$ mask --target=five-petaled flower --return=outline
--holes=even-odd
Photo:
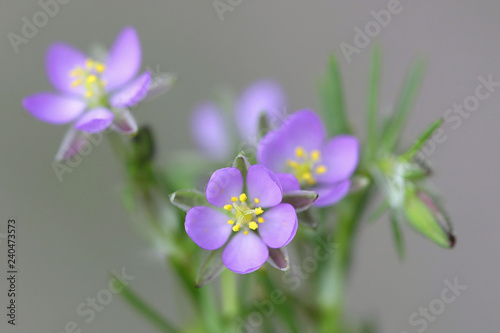
[[[258,163],[276,172],[285,192],[297,190],[301,188],[317,192],[320,196],[313,205],[320,206],[326,206],[336,203],[348,193],[351,183],[350,178],[357,166],[359,157],[359,142],[355,137],[347,135],[340,135],[326,141],[326,131],[320,119],[313,111],[303,110],[291,115],[280,128],[267,134],[261,141],[258,147],[257,154]]]
[[[282,203],[282,187],[277,177],[268,169],[260,165],[253,165],[248,168],[248,172],[245,180],[240,170],[236,168],[225,168],[217,170],[211,177],[206,190],[207,201],[214,207],[204,206],[197,206],[190,209],[186,215],[185,228],[188,235],[199,246],[207,250],[215,250],[225,246],[222,253],[222,259],[225,266],[233,272],[244,274],[252,272],[261,267],[267,260],[269,256],[269,248],[281,248],[288,244],[294,237],[298,226],[297,216],[295,210],[290,204]]]
[[[263,79],[253,83],[243,91],[236,101],[234,108],[234,124],[244,145],[256,147],[259,137],[259,120],[262,113],[266,114],[271,125],[280,125],[285,112],[285,94],[281,86],[272,80],[267,79]],[[195,143],[206,157],[216,161],[224,161],[230,158],[236,149],[241,150],[241,147],[236,147],[231,127],[232,123],[227,121],[224,111],[217,105],[212,102],[202,102],[196,106],[193,112],[191,120],[191,131]]]
[[[135,105],[147,96],[151,80],[151,75],[148,70],[136,77],[141,64],[141,53],[140,42],[135,29],[128,27],[122,30],[116,39],[107,56],[102,62],[87,56],[71,46],[64,43],[55,43],[49,47],[46,57],[46,67],[48,79],[58,92],[42,92],[26,97],[23,101],[23,106],[34,116],[42,121],[54,124],[64,124],[75,121],[73,125],[68,132],[56,157],[57,161],[66,159],[77,153],[84,144],[86,137],[85,133],[93,133],[102,131],[109,127],[114,130],[126,134],[134,134],[137,130],[137,125],[127,108]]]

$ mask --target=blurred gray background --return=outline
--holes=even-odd
[[[132,286],[171,319],[178,322],[187,318],[188,304],[173,286],[172,276],[133,232],[119,197],[123,169],[115,160],[107,143],[99,146],[60,183],[52,170],[51,162],[66,129],[39,122],[20,107],[22,98],[37,91],[50,90],[43,66],[46,47],[55,40],[65,41],[86,51],[95,40],[109,45],[123,26],[134,25],[142,40],[144,66],[177,73],[180,81],[171,92],[143,105],[133,112],[141,124],[153,124],[160,147],[159,161],[164,163],[178,151],[193,148],[187,128],[191,109],[197,102],[210,96],[217,85],[226,84],[239,91],[256,79],[269,76],[282,83],[288,93],[289,109],[317,108],[316,81],[324,71],[328,55],[334,51],[340,58],[351,119],[358,130],[363,131],[369,61],[373,40],[382,45],[384,56],[383,83],[381,106],[386,110],[393,102],[407,68],[418,55],[427,59],[428,71],[403,143],[408,144],[428,125],[474,92],[480,75],[500,81],[500,3],[496,1],[421,1],[401,0],[401,10],[349,64],[342,55],[339,45],[343,42],[354,45],[355,26],[362,28],[373,19],[369,11],[387,8],[389,0],[352,1],[244,0],[221,21],[210,0],[144,0],[72,1],[59,7],[59,12],[15,53],[7,37],[9,31],[21,35],[22,17],[30,19],[42,9],[37,1],[0,0],[0,99],[1,103],[0,138],[0,233],[5,233],[7,218],[16,217],[18,221],[19,294],[18,325],[15,329],[6,324],[5,243],[1,243],[0,332],[63,332],[67,322],[76,321],[84,332],[155,332],[119,300],[115,299],[87,325],[76,313],[77,306],[106,287],[110,269],[126,267],[126,272],[135,276]],[[441,249],[406,228],[407,260],[399,262],[395,253],[388,221],[383,219],[374,224],[365,224],[358,241],[354,268],[349,291],[349,308],[354,320],[358,316],[379,317],[384,332],[418,332],[408,321],[412,314],[441,296],[445,280],[457,279],[468,288],[429,325],[425,332],[497,332],[500,307],[499,215],[500,157],[498,151],[500,115],[500,91],[495,91],[456,129],[445,123],[446,141],[438,145],[430,160],[437,171],[434,180],[444,196],[458,236],[458,246],[451,251]]]

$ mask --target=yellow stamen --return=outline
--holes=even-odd
[[[316,173],[316,174],[320,175],[326,173],[327,169],[326,166],[322,165],[318,165],[320,166],[317,166],[315,171]]]
[[[78,80],[73,81],[71,85],[72,88],[76,88],[78,86],[82,83],[82,80],[80,79],[76,79]]]
[[[97,77],[94,75],[89,75],[91,76],[88,76],[86,81],[88,82],[86,83],[92,83],[96,81],[97,81]]]
[[[245,202],[247,199],[247,195],[244,193],[243,193],[239,196],[239,199],[241,202]]]
[[[258,198],[254,198],[254,202],[256,203],[260,203],[260,200]]]
[[[246,235],[250,234],[249,233],[248,230],[245,230],[244,233]]]
[[[304,156],[305,152],[303,148],[299,146],[295,149],[295,153],[296,157],[300,158]]]
[[[87,69],[91,69],[93,67],[94,63],[95,62],[91,59],[87,59],[85,63],[85,65]]]
[[[72,77],[76,77],[81,75],[82,73],[82,72],[81,68],[77,68],[75,69],[70,72],[70,76]]]
[[[232,225],[233,223],[234,225],[234,220],[228,220],[227,223]]]
[[[239,231],[240,227],[240,225],[234,225],[232,228],[233,231],[235,232]]]
[[[258,224],[255,222],[253,221],[249,223],[249,228],[253,230],[256,230],[258,228]]]
[[[263,209],[260,207],[259,207],[255,209],[255,214],[258,215],[262,214],[263,213]]]
[[[95,66],[96,71],[99,73],[105,72],[104,71],[106,67],[104,66],[106,65],[104,65],[101,63],[96,63]]]
[[[236,197],[232,197],[231,200],[233,202],[235,202],[239,199]]]
[[[233,207],[234,206],[227,204],[229,205],[225,205],[224,208],[226,210],[231,211]]]
[[[298,163],[292,160],[287,160],[286,163],[286,165],[295,169],[298,167]]]
[[[93,93],[91,90],[87,90],[85,93],[85,97],[88,98],[92,97]]]
[[[313,150],[310,155],[311,156],[311,160],[314,162],[318,161],[320,159],[321,155],[320,151],[318,150]]]
[[[258,223],[264,223],[264,219],[262,217],[258,217]]]

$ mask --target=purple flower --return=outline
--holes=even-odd
[[[207,186],[206,193],[207,201],[215,207],[199,206],[191,208],[186,215],[185,228],[188,235],[199,246],[207,250],[217,250],[225,245],[222,255],[222,259],[225,266],[232,271],[242,274],[250,273],[258,269],[269,259],[269,248],[281,248],[288,244],[293,238],[297,230],[298,222],[295,210],[291,205],[282,203],[282,189],[278,178],[266,168],[260,165],[251,165],[245,179],[239,169],[232,167],[217,170],[212,176]]]
[[[340,135],[326,141],[326,131],[320,119],[313,111],[303,110],[291,115],[280,128],[267,134],[261,141],[258,147],[257,154],[257,162],[277,173],[283,173],[277,175],[283,187],[284,192],[293,191],[302,188],[317,192],[319,197],[314,204],[318,206],[326,206],[336,203],[348,193],[351,183],[349,179],[357,167],[359,154],[359,142],[355,137],[347,135]]]
[[[235,108],[235,124],[241,138],[245,144],[256,144],[259,136],[259,119],[263,111],[266,112],[272,125],[280,126],[285,108],[285,95],[283,89],[276,83],[268,79],[255,82],[251,85],[241,94],[236,103]],[[193,113],[191,121],[191,130],[195,143],[206,156],[214,160],[221,161],[228,159],[233,151],[238,148],[233,145],[234,140],[223,111],[215,104],[211,102],[204,102],[196,106]]]
[[[42,121],[57,125],[73,122],[73,126],[68,132],[56,158],[59,160],[68,158],[78,152],[87,133],[94,133],[102,131],[109,127],[116,131],[127,134],[134,134],[137,130],[137,125],[127,108],[135,105],[146,97],[151,81],[151,74],[147,71],[136,77],[141,64],[141,50],[138,35],[134,28],[126,27],[120,33],[116,39],[106,59],[101,62],[91,58],[71,46],[64,43],[55,43],[49,47],[46,57],[47,77],[57,92],[42,92],[26,97],[23,101],[23,106],[34,116]]]

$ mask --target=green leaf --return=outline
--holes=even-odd
[[[389,207],[389,202],[388,204],[387,200],[384,200],[375,210],[370,216],[369,218],[369,222],[373,222],[377,220],[386,212]]]
[[[242,175],[243,179],[246,179],[246,175],[247,175],[250,164],[248,160],[244,155],[240,153],[235,159],[233,163],[233,167],[239,169]]]
[[[381,149],[385,152],[394,150],[397,146],[399,138],[407,120],[410,111],[413,105],[420,85],[424,70],[424,65],[423,61],[416,61],[412,66],[403,87],[396,105],[394,114],[388,122],[383,130],[383,136],[381,140]]]
[[[205,195],[199,191],[195,190],[180,190],[175,192],[170,195],[170,200],[172,204],[184,211],[189,211],[192,207],[201,206],[207,206],[209,205]]]
[[[391,216],[391,227],[395,244],[399,259],[403,260],[405,256],[405,252],[404,241],[401,230],[399,220],[396,214],[397,213],[392,213]]]
[[[329,61],[327,77],[320,85],[319,89],[322,112],[328,132],[332,136],[343,134],[350,134],[351,130],[347,118],[344,101],[344,94],[341,79],[341,75],[337,58],[333,54]]]
[[[313,191],[298,190],[296,191],[291,191],[284,194],[283,197],[282,203],[286,203],[290,204],[294,207],[297,212],[302,212],[306,210],[311,207],[318,197],[317,193]]]
[[[381,61],[381,56],[380,47],[376,46],[373,50],[371,63],[371,67],[369,81],[369,86],[367,106],[367,132],[366,151],[369,158],[373,155],[377,142],[378,137],[377,134],[378,115],[379,105],[380,83]]]
[[[222,260],[222,253],[223,249],[222,248],[212,251],[210,251],[201,265],[195,280],[195,285],[199,288],[205,285],[210,282],[217,277],[224,271],[225,267]]]
[[[410,149],[402,156],[403,158],[408,160],[412,160],[415,155],[419,152],[422,147],[438,128],[444,123],[444,118],[443,120],[442,118],[432,124],[414,143]]]
[[[455,243],[455,238],[452,233],[450,223],[432,198],[426,194],[412,186],[407,186],[404,211],[405,211],[407,221],[412,227],[426,237],[442,247],[449,248],[453,247]]]
[[[276,248],[278,249],[269,248],[269,255],[268,262],[274,267],[282,271],[288,271],[289,269],[289,260],[288,253],[285,247],[281,248]]]

